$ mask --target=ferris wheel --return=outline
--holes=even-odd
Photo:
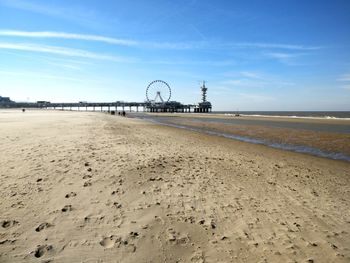
[[[147,101],[153,104],[163,104],[169,102],[169,101],[171,97],[171,89],[169,85],[165,81],[159,80],[154,80],[147,86],[146,93],[146,97]]]

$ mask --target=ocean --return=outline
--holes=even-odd
[[[216,114],[233,114],[231,115],[239,114],[245,116],[258,116],[279,117],[289,117],[294,118],[298,117],[315,118],[326,118],[330,119],[334,118],[345,119],[343,118],[350,119],[350,111],[214,111],[211,113]]]

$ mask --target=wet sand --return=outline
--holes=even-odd
[[[277,117],[269,116],[256,116],[242,115],[239,117],[235,117],[232,113],[231,115],[223,114],[196,113],[195,115],[192,113],[153,113],[149,115],[152,115],[162,117],[166,116],[173,117],[179,117],[186,118],[190,117],[203,118],[214,118],[232,120],[237,119],[250,120],[267,121],[282,122],[305,123],[325,124],[338,125],[350,125],[350,120],[347,118],[342,119],[338,118],[325,118],[309,117],[311,118],[305,117],[287,117],[281,116]]]
[[[339,153],[347,156],[350,162],[350,120],[305,119],[266,117],[228,117],[223,115],[217,116],[207,114],[203,114],[198,117],[195,115],[182,114],[166,115],[157,115],[157,117],[148,114],[143,116],[149,117],[156,121],[163,123],[185,126],[191,128],[195,128],[206,131],[213,131],[219,133],[231,134],[248,138],[261,140],[282,145],[288,145],[301,147],[303,146],[313,148],[312,150],[320,150],[326,153]]]
[[[266,147],[154,124],[138,120],[98,113],[46,111],[29,111],[24,114],[10,111],[0,114],[0,199],[0,262],[349,262],[350,224],[350,187],[350,164]]]

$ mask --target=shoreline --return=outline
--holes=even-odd
[[[240,114],[240,116],[247,117],[252,117],[271,118],[283,118],[290,119],[288,118],[295,119],[299,119],[318,120],[339,120],[350,121],[350,118],[341,118],[330,116],[321,117],[311,116],[298,116],[292,115],[294,116],[273,115],[263,115],[245,114]],[[226,115],[227,117],[227,114],[223,114]],[[228,116],[230,116],[229,114]]]
[[[284,121],[287,122],[297,122],[306,123],[313,122],[311,123],[337,124],[343,125],[345,124],[350,125],[350,118],[330,118],[308,117],[296,117],[280,116],[258,115],[243,115],[237,116],[231,115],[227,115],[223,113],[148,113],[146,112],[142,114],[157,116],[176,117],[190,117],[209,118],[213,118],[236,119],[259,120]],[[137,112],[133,112],[134,115]]]
[[[225,133],[208,130],[204,130],[199,128],[194,128],[190,126],[184,126],[173,124],[166,124],[159,122],[152,122],[156,124],[175,128],[188,130],[194,132],[205,134],[212,136],[216,136],[238,141],[252,144],[257,145],[261,145],[285,151],[293,152],[303,154],[319,157],[327,159],[350,162],[350,156],[342,153],[330,152],[323,151],[320,149],[306,146],[302,146],[287,144],[278,143],[262,139],[258,139],[245,136],[242,136]]]
[[[220,117],[213,118],[209,115],[193,116],[189,114],[185,115],[135,114],[136,117],[160,124],[173,126],[179,128],[225,137],[232,139],[258,144],[290,151],[301,152],[313,155],[334,159],[338,159],[350,161],[350,121],[349,126],[339,125],[338,122],[330,124],[330,121],[305,122],[305,120],[301,122],[290,121],[285,119],[276,119],[265,121],[261,121],[261,119],[251,118],[239,118],[234,120]],[[343,133],[333,132],[332,129],[336,131],[344,131]]]
[[[208,118],[209,117],[215,117],[233,119],[238,118],[255,119],[253,120],[262,119],[267,119],[271,118],[271,121],[275,119],[281,121],[293,121],[293,120],[302,122],[304,121],[308,122],[312,121],[324,123],[341,124],[345,122],[350,125],[350,118],[341,118],[329,116],[322,117],[312,116],[299,116],[293,115],[289,116],[281,115],[271,115],[255,114],[251,114],[237,113],[240,115],[235,117],[235,113],[214,112],[210,113],[183,113],[179,112],[169,113],[157,113],[141,112],[139,113],[147,114],[163,116],[174,117],[174,116],[179,117],[183,116],[187,117],[191,116]],[[61,111],[61,109],[50,109],[30,108],[26,108],[26,110],[30,110],[49,111]],[[0,112],[17,110],[21,110],[23,108],[0,108]],[[126,111],[128,113],[135,114],[139,112],[134,111],[130,112]],[[71,112],[77,112],[78,110],[72,108]],[[86,112],[101,112],[96,110],[96,111],[89,110]],[[87,111],[81,110],[82,113]],[[65,109],[62,111],[70,111]],[[104,110],[102,112],[108,112]],[[350,111],[343,111],[346,112],[350,112]]]

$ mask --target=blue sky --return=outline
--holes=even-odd
[[[161,79],[169,83],[172,89],[172,99],[186,103],[195,103],[200,101],[200,80],[207,80],[208,97],[216,110],[350,110],[350,1],[345,0],[325,1],[282,1],[196,1],[136,0],[132,1],[58,0],[43,1],[33,0],[0,0],[0,95],[20,101],[48,100],[53,102],[66,101],[144,101],[147,84],[156,79]]]

